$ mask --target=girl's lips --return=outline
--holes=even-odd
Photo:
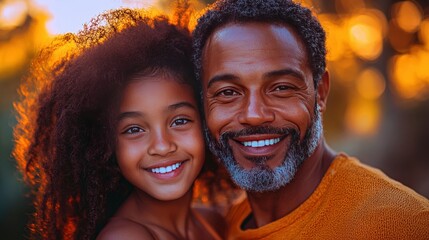
[[[176,163],[174,164],[161,167],[147,169],[150,171],[154,173],[160,173],[162,174],[170,172],[175,170],[180,167],[182,163],[180,162],[181,163]]]
[[[181,173],[184,168],[184,165],[186,165],[187,160],[183,161],[181,161],[167,164],[157,165],[156,167],[146,168],[144,169],[147,171],[154,177],[161,180],[165,180],[173,178],[177,176]]]
[[[161,168],[172,167],[175,165],[179,164],[179,165],[186,161],[187,160],[172,160],[168,161],[165,161],[161,163],[154,164],[143,168],[146,170],[151,171],[153,169]]]

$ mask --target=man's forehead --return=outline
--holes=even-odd
[[[243,46],[248,46],[254,50],[258,49],[258,44],[260,44],[259,48],[267,50],[270,48],[270,45],[262,44],[268,40],[284,43],[286,45],[296,44],[298,47],[302,48],[303,44],[293,28],[287,25],[283,25],[271,23],[251,22],[246,22],[244,23],[230,23],[220,27],[213,32],[207,40],[204,47],[203,56],[206,55],[208,50],[214,47],[217,51],[223,48],[236,49],[243,48]]]
[[[236,23],[226,25],[216,30],[208,40],[203,53],[203,77],[204,81],[208,86],[217,79],[236,79],[253,74],[252,78],[258,78],[274,72],[292,72],[304,79],[307,74],[312,75],[308,67],[307,56],[304,45],[301,41],[297,33],[289,26],[266,23]]]

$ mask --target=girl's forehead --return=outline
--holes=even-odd
[[[184,83],[175,78],[160,76],[149,77],[145,76],[145,77],[136,78],[125,87],[122,96],[121,107],[133,105],[134,106],[141,106],[145,105],[146,108],[153,108],[157,106],[162,106],[158,103],[168,104],[180,101],[195,102],[195,98],[192,86]]]

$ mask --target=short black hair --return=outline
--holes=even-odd
[[[207,40],[214,31],[229,23],[235,23],[256,22],[280,24],[286,24],[294,28],[301,38],[306,48],[309,63],[313,76],[314,86],[317,86],[325,71],[326,63],[326,41],[325,32],[317,18],[312,14],[311,10],[296,3],[291,0],[219,0],[212,5],[199,19],[193,34],[193,44],[194,52],[193,57],[198,85],[201,93],[202,73],[202,55],[205,44]]]

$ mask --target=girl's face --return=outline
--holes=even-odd
[[[120,108],[118,117],[116,154],[119,166],[124,177],[138,189],[159,200],[173,200],[181,197],[189,190],[200,171],[204,160],[204,141],[201,128],[201,122],[192,88],[185,84],[181,84],[171,77],[161,76],[152,77],[141,77],[127,85],[120,103]]]

